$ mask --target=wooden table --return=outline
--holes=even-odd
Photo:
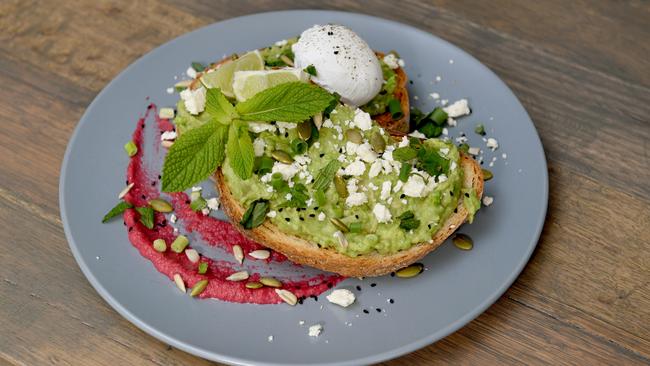
[[[386,364],[395,365],[430,364],[650,364],[650,3],[642,1],[621,2],[548,0],[544,1],[379,1],[368,4],[360,1],[338,0],[325,7],[322,1],[181,1],[107,1],[81,0],[72,2],[3,0],[0,5],[0,222],[0,364],[30,365],[45,364],[108,365],[202,365],[208,362],[172,348],[140,331],[112,310],[91,287],[75,263],[63,233],[58,204],[59,169],[67,142],[83,111],[101,89],[131,62],[155,47],[179,35],[215,21],[255,12],[294,8],[332,8],[367,13],[393,19],[424,29],[465,49],[496,72],[513,89],[531,115],[543,141],[549,163],[550,197],[548,216],[538,248],[520,278],[491,308],[464,328],[440,342]]]

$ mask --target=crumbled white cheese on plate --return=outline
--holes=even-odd
[[[344,307],[351,305],[355,300],[355,295],[350,290],[346,289],[335,289],[328,295],[326,297],[328,301],[337,305]]]

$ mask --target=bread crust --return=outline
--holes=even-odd
[[[268,247],[285,255],[293,262],[305,265],[351,277],[380,276],[402,268],[417,261],[438,247],[456,230],[464,223],[468,216],[468,212],[463,203],[463,197],[459,199],[457,212],[451,215],[433,237],[431,241],[416,244],[410,248],[390,255],[383,255],[376,253],[351,257],[339,253],[332,249],[319,248],[317,244],[296,236],[285,234],[268,220],[261,225],[251,230],[244,229],[239,223],[246,209],[234,199],[220,168],[214,176],[223,209],[238,230],[248,237]],[[484,182],[481,168],[476,161],[467,155],[461,154],[461,166],[464,171],[463,188],[474,188],[479,200],[482,195]]]

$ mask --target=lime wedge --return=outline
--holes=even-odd
[[[243,101],[250,98],[256,94],[264,90],[283,83],[301,81],[308,81],[307,74],[300,69],[286,68],[285,69],[254,71],[236,71],[234,74],[232,88],[237,101]]]
[[[233,74],[237,71],[260,70],[264,70],[264,61],[259,52],[257,50],[247,53],[235,60],[224,63],[214,70],[203,75],[201,79],[206,86],[210,88],[219,87],[223,94],[230,98],[234,97],[232,86],[233,82]]]

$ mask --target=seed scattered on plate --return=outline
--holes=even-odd
[[[129,184],[118,194],[118,199],[122,199],[133,187],[135,183],[133,182]]]
[[[256,250],[251,252],[250,251],[249,255],[254,258],[262,260],[267,259],[270,257],[270,252],[267,250]]]
[[[175,274],[173,277],[175,283],[179,290],[184,293],[186,292],[186,288],[183,280],[180,274]]]
[[[192,263],[196,263],[200,260],[200,256],[198,252],[194,249],[187,249],[186,248],[185,253],[187,257]]]
[[[233,254],[235,258],[239,263],[240,264],[242,264],[244,259],[244,255],[241,246],[237,245],[234,245],[233,248]]]
[[[466,235],[461,233],[456,233],[452,239],[452,241],[456,247],[462,250],[471,250],[473,247],[473,241],[470,237]]]
[[[174,109],[172,108],[161,108],[159,111],[159,118],[164,119],[170,119],[174,118],[175,114]]]
[[[227,277],[226,280],[233,281],[238,282],[236,281],[241,281],[245,280],[249,278],[249,275],[247,271],[238,271],[240,272],[236,272]]]
[[[204,291],[208,284],[208,279],[203,279],[205,280],[198,281],[193,287],[190,293],[190,296],[194,297],[199,295]]]
[[[245,287],[249,289],[258,289],[263,287],[264,286],[262,283],[254,281],[246,283]]]
[[[418,263],[415,263],[407,267],[401,269],[395,272],[397,276],[397,277],[404,278],[410,278],[414,277],[418,275],[422,272],[424,268],[422,264]]]
[[[297,298],[296,295],[289,291],[284,289],[275,289],[276,294],[280,297],[283,301],[292,306],[295,306],[297,302]]]
[[[263,277],[258,281],[265,285],[265,286],[277,288],[282,287],[282,283],[278,280],[274,278],[270,277]]]
[[[171,147],[174,143],[174,141],[169,140],[165,140],[161,142],[161,146],[165,148],[171,148]]]

